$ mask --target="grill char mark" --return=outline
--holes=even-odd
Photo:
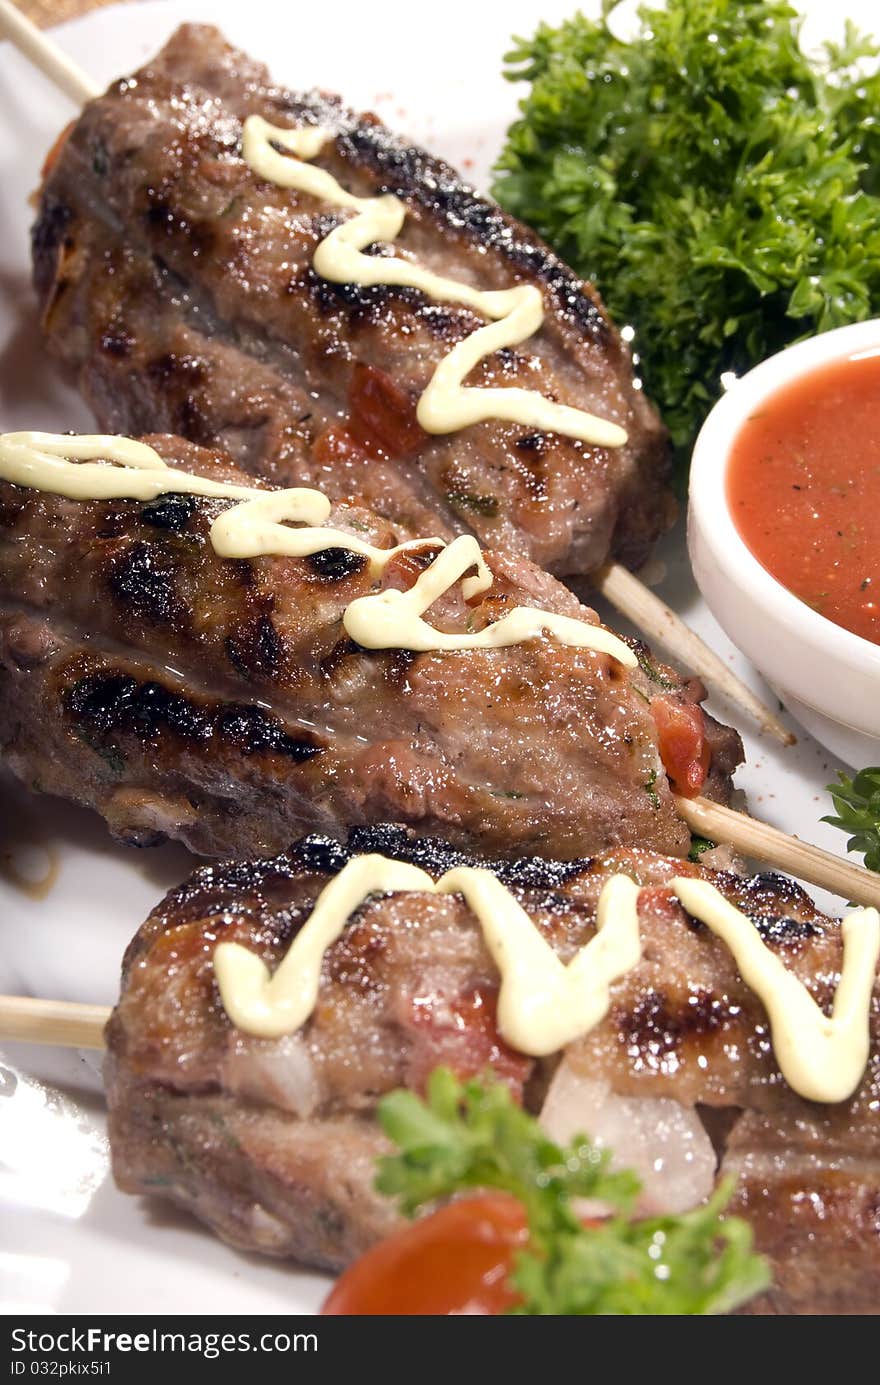
[[[480,856],[417,837],[391,824],[351,832],[347,844],[315,833],[271,859],[204,867],[157,907],[126,953],[121,999],[108,1030],[108,1084],[114,1168],[130,1192],[161,1188],[236,1244],[254,1249],[254,1204],[274,1211],[272,1252],[337,1269],[383,1234],[373,1176],[376,1101],[395,1086],[418,1090],[436,1052],[462,1076],[474,1071],[474,1044],[532,1112],[543,1102],[549,1074],[503,1046],[494,1016],[499,981],[477,921],[461,896],[375,894],[357,910],[324,959],[318,1005],[294,1039],[255,1042],[231,1029],[216,999],[207,955],[218,939],[243,943],[275,967],[307,919],[322,888],[358,852],[378,852],[426,867],[434,877],[456,865],[486,863]],[[801,1100],[782,1082],[768,1045],[764,1010],[738,976],[727,948],[710,934],[695,935],[669,896],[669,880],[683,870],[710,880],[735,904],[752,893],[801,940],[805,923],[811,925],[805,956],[785,959],[808,984],[840,972],[840,934],[800,891],[767,876],[751,883],[634,849],[572,862],[524,862],[501,871],[549,944],[564,961],[593,934],[601,882],[616,870],[628,871],[648,886],[639,899],[642,961],[614,986],[610,1015],[566,1050],[565,1061],[612,1104],[626,1098],[635,1146],[650,1156],[655,1122],[661,1164],[688,1158],[688,1143],[676,1150],[674,1106],[695,1107],[710,1135],[723,1177],[733,1175],[734,1210],[752,1223],[759,1249],[773,1260],[773,1286],[748,1312],[873,1312],[879,1257],[880,1164],[871,1112],[880,1077],[874,1065],[853,1101],[826,1108]],[[334,1151],[347,1140],[345,1178],[303,1158],[309,1144]],[[219,1158],[209,1130],[220,1119],[224,1129],[247,1131],[234,1159]],[[668,1101],[669,1130],[656,1106],[640,1121],[634,1096]],[[314,1207],[327,1208],[330,1240],[315,1233]],[[290,1080],[293,1055],[314,1088]],[[152,999],[158,992],[166,1020],[158,1032]],[[173,997],[168,996],[168,950],[174,950]],[[876,1053],[880,1005],[874,1005],[872,1042]],[[207,1090],[213,1109],[201,1116]]]
[[[264,878],[292,879],[304,871],[331,877],[337,875],[355,856],[377,854],[418,866],[436,879],[449,871],[462,866],[479,867],[487,864],[486,855],[458,847],[440,838],[424,838],[402,825],[383,823],[351,827],[345,840],[314,832],[300,839],[290,850],[262,860],[230,862],[199,867],[181,889],[183,899],[189,886],[261,890]],[[607,868],[608,857],[587,857],[565,862],[535,855],[491,861],[491,868],[505,886],[515,889],[556,892]],[[716,880],[725,892],[746,892],[753,881],[759,881],[762,898],[775,891],[779,899],[785,901],[793,913],[778,916],[778,927],[768,942],[778,946],[787,935],[795,939],[820,934],[817,925],[793,911],[812,912],[814,907],[807,893],[788,877],[767,873],[755,878],[719,873]],[[637,878],[641,852],[636,849],[619,853],[620,870],[634,869]]]
[[[4,622],[0,621],[0,743],[23,778],[97,808],[115,829],[166,831],[207,855],[269,853],[312,828],[342,833],[353,824],[390,820],[513,858],[535,855],[575,856],[624,841],[646,841],[674,855],[685,855],[690,839],[657,763],[657,736],[643,674],[616,669],[609,658],[541,638],[498,652],[368,651],[345,638],[342,617],[350,602],[377,588],[368,565],[331,552],[314,562],[293,558],[221,559],[210,542],[210,527],[226,502],[202,497],[192,502],[70,501],[0,483],[0,591],[48,625],[60,648],[26,682],[12,646],[4,664]],[[498,620],[514,605],[530,605],[588,620],[596,618],[554,580],[527,563],[487,552],[493,587],[469,604],[457,586],[436,603],[431,616],[441,630],[466,632]],[[120,722],[142,730],[106,732],[130,743],[103,765],[89,752],[90,715],[114,717],[84,691],[71,704],[68,683],[96,672],[95,666],[167,689],[136,696],[129,685],[105,696]],[[220,453],[204,453],[179,439],[153,436],[147,440],[176,468],[241,484],[245,475]],[[362,506],[345,502],[331,509],[330,527],[356,533],[378,549],[394,548],[399,531]],[[414,583],[435,550],[424,543],[389,562],[379,582],[402,590]],[[295,748],[252,720],[218,721],[218,699],[235,707],[258,705],[295,739]],[[300,727],[326,750],[312,772],[291,773]],[[153,811],[130,797],[147,792],[195,801],[199,815]],[[206,716],[212,735],[200,742],[194,718],[172,693]],[[79,714],[80,743],[72,745],[70,710]],[[721,797],[730,790],[726,764],[717,778]],[[107,767],[113,770],[116,804],[109,800]],[[694,692],[679,681],[676,695],[689,702]],[[653,771],[656,801],[643,790]],[[227,806],[237,799],[235,829]],[[191,737],[174,739],[175,725]],[[185,747],[203,746],[201,759]]]
[[[382,190],[415,202],[430,214],[442,216],[453,234],[466,237],[478,246],[502,253],[512,266],[545,285],[559,312],[600,347],[607,347],[613,338],[609,323],[592,298],[585,293],[583,282],[532,234],[523,235],[523,228],[461,180],[450,166],[396,136],[374,117],[366,116],[359,121],[344,124],[340,139],[343,157],[366,166],[382,179]],[[292,113],[303,119],[308,112],[309,124],[339,123],[342,106],[314,92],[307,103],[294,103]]]
[[[266,601],[265,609],[259,610],[259,602],[254,602],[255,608],[226,641],[226,649],[230,662],[237,671],[248,677],[258,676],[269,681],[279,681],[289,669],[290,663],[284,643],[274,626],[271,616],[271,601]]]
[[[584,577],[612,557],[638,565],[672,519],[668,438],[633,380],[630,358],[595,294],[530,233],[460,180],[449,166],[391,134],[372,116],[359,116],[318,92],[295,97],[273,86],[267,74],[207,27],[187,26],[132,81],[119,83],[84,111],[48,175],[35,242],[37,290],[46,302],[56,289],[62,302],[46,321],[51,347],[80,373],[83,390],[107,431],[139,432],[160,422],[204,445],[220,443],[251,471],[292,484],[322,484],[337,500],[356,493],[413,537],[472,531],[488,546],[531,557],[552,571]],[[241,121],[253,111],[280,123],[321,121],[339,135],[326,157],[339,179],[363,196],[390,189],[410,207],[400,246],[441,274],[496,288],[531,281],[542,289],[547,310],[544,328],[522,351],[495,353],[479,370],[488,385],[516,384],[624,423],[631,441],[617,454],[553,435],[531,455],[546,458],[543,468],[510,465],[529,456],[527,430],[492,419],[454,438],[430,436],[416,458],[392,455],[354,466],[351,453],[327,458],[327,432],[344,417],[354,365],[380,368],[412,399],[418,396],[443,352],[482,323],[463,307],[429,302],[415,289],[326,284],[311,269],[315,245],[341,218],[332,208],[297,204],[289,222],[283,215],[291,196],[255,178],[241,163]],[[456,462],[462,477],[454,492],[492,498],[491,510],[451,506],[443,479]],[[61,230],[55,204],[68,207],[71,219]],[[124,345],[125,357],[100,347],[101,341]]]
[[[192,698],[169,690],[156,682],[140,682],[134,677],[112,672],[103,672],[74,681],[63,697],[64,707],[73,724],[82,731],[108,740],[116,733],[133,736],[142,743],[150,743],[169,733],[184,742],[205,744],[213,740],[246,756],[269,754],[285,756],[298,765],[321,753],[323,747],[317,737],[290,736],[280,722],[258,706],[237,703],[197,702]]]
[[[724,997],[702,988],[689,993],[685,1007],[660,991],[649,991],[632,1011],[615,1011],[613,1018],[622,1042],[630,1055],[649,1066],[663,1070],[677,1060],[677,1055],[682,1048],[719,1031],[731,1016],[730,1006]]]
[[[336,582],[363,571],[367,564],[367,557],[345,548],[326,548],[308,556],[307,561],[309,568],[319,577],[328,582]]]
[[[196,508],[195,497],[187,495],[171,493],[160,496],[141,510],[140,515],[141,522],[161,530],[176,534],[184,532]]]
[[[177,594],[177,572],[170,554],[157,552],[156,546],[143,542],[125,542],[120,552],[111,558],[108,568],[108,584],[114,600],[134,618],[164,624],[182,619],[182,609]],[[170,531],[170,525],[159,525]]]

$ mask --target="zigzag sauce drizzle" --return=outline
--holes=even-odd
[[[448,872],[436,882],[418,867],[376,855],[354,857],[326,887],[273,975],[258,955],[236,943],[219,943],[214,952],[214,968],[224,1007],[237,1028],[268,1038],[296,1031],[306,1022],[316,1004],[324,953],[342,934],[353,915],[372,894],[413,891],[431,894],[461,894],[477,918],[501,977],[498,1007],[498,1031],[511,1046],[534,1057],[554,1053],[597,1026],[609,1010],[611,985],[639,964],[641,956],[637,886],[627,875],[615,874],[604,883],[598,903],[596,935],[564,966],[510,891],[486,868],[459,867]],[[856,909],[843,922],[843,961],[831,1017],[825,1015],[805,987],[765,944],[753,922],[706,880],[676,876],[669,885],[686,909],[729,946],[742,976],[761,999],[769,1017],[774,1051],[781,1072],[793,1090],[813,1101],[831,1103],[846,1100],[858,1086],[870,1055],[869,1017],[880,944],[880,916],[875,908]]]
[[[376,855],[354,857],[322,891],[311,914],[272,977],[259,956],[235,943],[219,943],[214,952],[214,967],[224,1006],[238,1028],[272,1038],[299,1029],[316,1004],[324,952],[341,934],[351,916],[371,894],[411,890],[431,894],[461,893],[480,921],[484,938],[502,977],[498,1006],[499,1031],[512,1046],[532,1055],[551,1054],[599,1022],[608,1009],[610,984],[637,964],[641,953],[636,909],[637,887],[627,876],[617,875],[604,885],[599,905],[598,933],[567,966],[562,964],[514,897],[489,869],[458,867],[436,881],[418,867]]]
[[[364,200],[346,191],[329,172],[308,163],[333,136],[331,131],[314,127],[286,129],[271,125],[257,114],[246,118],[243,129],[243,158],[258,176],[281,187],[300,191],[330,204],[357,212],[355,216],[330,232],[319,244],[312,259],[315,272],[330,282],[368,286],[393,285],[418,289],[434,300],[465,305],[491,321],[452,348],[438,365],[418,404],[417,420],[426,433],[445,434],[494,417],[540,430],[551,431],[602,447],[621,447],[628,441],[625,429],[582,410],[552,402],[536,392],[518,388],[464,388],[463,380],[484,358],[501,349],[522,344],[540,329],[544,316],[542,292],[532,283],[486,292],[437,275],[405,259],[369,256],[362,253],[371,243],[392,243],[402,231],[406,215],[405,203],[391,194]],[[289,152],[278,153],[276,145]]]
[[[304,488],[270,491],[213,480],[168,466],[154,449],[139,441],[115,436],[75,436],[24,432],[0,435],[0,476],[15,484],[79,500],[117,498],[148,500],[173,492],[240,501],[213,521],[209,537],[219,556],[240,559],[266,555],[302,557],[331,548],[343,548],[368,558],[372,578],[379,578],[390,561],[401,552],[438,545],[441,551],[409,591],[386,590],[352,601],[342,615],[347,633],[364,648],[458,651],[507,647],[548,633],[566,645],[608,654],[627,667],[635,667],[638,660],[626,644],[603,627],[537,608],[517,607],[478,633],[451,634],[436,630],[421,618],[430,605],[460,579],[465,600],[490,589],[494,580],[475,538],[462,535],[447,546],[439,539],[418,540],[382,550],[346,532],[322,526],[331,513],[331,503],[320,491]],[[475,576],[463,577],[476,567]]]
[[[554,1052],[598,1024],[608,1011],[610,985],[638,964],[641,953],[637,913],[638,887],[622,874],[608,879],[599,899],[596,936],[564,967],[510,892],[489,871],[459,867],[436,882],[417,868],[376,856],[355,858],[326,888],[273,978],[260,958],[236,944],[219,944],[214,963],[225,1007],[239,1028],[270,1036],[291,1032],[304,1023],[315,1003],[324,953],[369,894],[401,890],[463,894],[478,920],[502,978],[498,1015],[500,1032],[515,1048],[536,1056]],[[341,546],[365,555],[377,574],[395,554],[425,541],[379,550],[342,531],[319,527],[332,508],[321,492],[305,489],[268,491],[216,481],[170,467],[147,445],[127,438],[20,433],[0,435],[0,475],[13,484],[78,500],[112,498],[150,500],[163,494],[182,493],[241,501],[214,520],[210,539],[221,556],[248,557],[265,554],[303,555]],[[859,1084],[870,1054],[869,1018],[880,946],[880,916],[874,907],[854,910],[842,922],[843,963],[831,1015],[825,1015],[804,986],[763,942],[755,925],[707,881],[679,876],[669,884],[686,909],[730,947],[743,979],[761,998],[769,1017],[774,1050],[781,1072],[793,1089],[812,1101],[837,1102],[847,1099]],[[563,642],[605,651],[631,667],[636,661],[628,647],[600,627],[530,608],[515,608],[507,617],[474,636],[450,636],[434,630],[419,618],[436,597],[476,565],[477,573],[462,583],[466,597],[487,589],[493,580],[475,540],[465,537],[444,548],[408,593],[384,592],[351,603],[353,637],[363,643],[375,611],[374,647],[463,648],[516,642],[548,629]],[[283,521],[302,522],[306,528],[290,529]],[[400,631],[418,641],[408,646]]]

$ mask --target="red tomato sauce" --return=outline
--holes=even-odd
[[[880,645],[880,354],[836,362],[806,375],[764,402],[742,427],[734,443],[727,476],[728,504],[741,536],[760,563],[789,590],[829,620]]]

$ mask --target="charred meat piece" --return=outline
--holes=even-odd
[[[420,1090],[433,1067],[444,1063],[463,1077],[492,1069],[559,1137],[585,1130],[642,1173],[646,1207],[673,1212],[698,1203],[722,1174],[736,1178],[735,1209],[748,1218],[773,1266],[773,1288],[749,1311],[785,1313],[875,1313],[880,1262],[880,1167],[876,1136],[880,1078],[880,993],[872,1015],[873,1054],[861,1087],[849,1102],[824,1107],[800,1099],[782,1080],[769,1045],[767,1016],[722,942],[686,914],[666,886],[674,874],[702,875],[753,918],[767,942],[823,1005],[837,984],[841,955],[840,926],[822,915],[798,887],[779,877],[739,878],[633,849],[568,863],[524,859],[494,868],[565,962],[594,932],[597,897],[608,874],[623,870],[643,886],[639,906],[644,958],[614,989],[607,1019],[561,1054],[536,1062],[508,1048],[495,1027],[498,976],[476,920],[461,896],[400,894],[371,897],[325,956],[317,1008],[300,1032],[272,1041],[236,1031],[221,1007],[211,957],[216,941],[241,941],[274,968],[302,925],[321,889],[355,852],[372,851],[415,862],[434,876],[468,858],[443,844],[415,840],[399,829],[375,828],[354,832],[346,848],[323,837],[306,839],[273,860],[202,868],[157,907],[126,952],[120,1001],[109,1024],[106,1073],[115,1177],[126,1192],[158,1192],[194,1212],[234,1245],[337,1270],[394,1224],[394,1210],[373,1190],[373,1158],[383,1145],[372,1116],[379,1096],[398,1085]]]
[[[473,531],[488,548],[535,561],[560,575],[589,575],[612,557],[637,566],[673,518],[666,433],[633,378],[630,356],[591,285],[582,283],[536,236],[466,185],[449,166],[392,134],[373,115],[357,115],[323,92],[297,96],[273,86],[265,69],[228,45],[215,28],[189,25],[179,30],[155,60],[87,106],[49,164],[33,234],[34,276],[49,348],[73,369],[103,428],[118,433],[166,431],[227,450],[244,469],[286,484],[316,485],[338,500],[357,494],[399,530],[417,536]],[[493,290],[534,282],[544,295],[545,324],[534,340],[492,356],[468,378],[473,386],[522,386],[623,425],[630,439],[622,449],[602,449],[505,422],[487,421],[448,436],[428,437],[415,422],[415,407],[437,364],[452,346],[483,324],[470,310],[428,299],[418,290],[331,284],[311,269],[315,246],[349,213],[260,180],[241,158],[242,121],[253,113],[283,127],[319,124],[336,136],[316,160],[357,196],[391,192],[407,204],[406,224],[393,250],[442,275]]]
[[[350,825],[393,819],[498,853],[540,852],[571,857],[621,842],[646,842],[673,854],[687,854],[690,834],[677,813],[662,755],[675,777],[683,737],[666,733],[670,717],[684,728],[691,770],[708,774],[704,790],[724,799],[742,748],[736,733],[711,721],[698,706],[702,686],[684,683],[670,670],[630,671],[608,656],[543,638],[506,649],[435,653],[365,650],[348,638],[340,620],[348,604],[376,587],[366,560],[341,548],[302,558],[221,559],[209,540],[210,523],[230,502],[166,495],[149,504],[133,501],[73,501],[3,482],[0,486],[0,750],[24,780],[99,809],[117,834],[133,841],[173,835],[203,854],[253,855],[279,850],[305,830],[343,831]],[[431,622],[448,631],[478,630],[516,605],[538,606],[592,622],[598,619],[555,580],[521,559],[488,555],[495,581],[484,597],[468,606],[458,585],[430,608]],[[221,479],[244,479],[226,459],[175,439],[153,439],[169,463]],[[337,506],[329,524],[383,548],[394,545],[398,535],[369,511],[352,504]],[[437,550],[404,553],[387,566],[381,583],[407,589]]]

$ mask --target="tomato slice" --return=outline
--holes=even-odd
[[[354,367],[349,393],[350,418],[348,428],[353,437],[368,449],[379,449],[392,458],[407,458],[419,451],[427,439],[427,435],[417,422],[415,401],[386,373],[375,367],[358,361]]]
[[[711,761],[711,750],[705,738],[705,722],[701,708],[697,704],[676,701],[663,697],[652,699],[651,709],[657,729],[659,752],[664,767],[675,790],[684,797],[692,797],[699,793],[706,779]]]
[[[361,464],[365,461],[367,454],[363,446],[342,425],[330,425],[319,434],[314,443],[312,450],[315,460],[323,465],[343,465],[352,463]]]
[[[525,1212],[520,1201],[505,1193],[488,1193],[456,1201],[399,1231],[367,1252],[342,1275],[320,1311],[325,1315],[495,1315],[514,1305],[517,1299],[506,1283],[516,1251],[527,1243],[528,1236]]]
[[[424,1091],[431,1072],[438,1066],[447,1066],[462,1080],[491,1070],[497,1080],[507,1083],[515,1099],[521,1103],[524,1086],[534,1066],[533,1060],[511,1048],[500,1036],[497,1021],[498,988],[486,985],[476,985],[456,997],[415,996],[409,1006],[409,1012],[401,1017],[408,1034],[410,1054],[404,1084],[416,1091]]]

